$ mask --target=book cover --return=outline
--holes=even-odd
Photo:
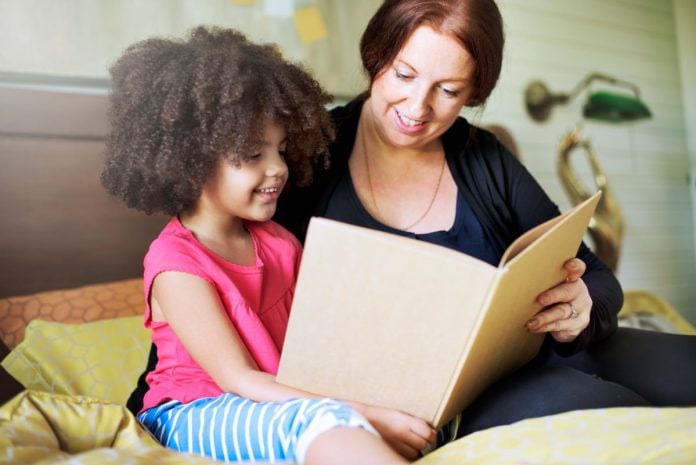
[[[564,280],[563,262],[575,256],[600,196],[600,192],[570,210],[526,232],[510,245],[497,267],[454,250],[417,240],[321,218],[311,218],[277,378],[278,382],[321,395],[398,409],[424,419],[438,428],[472,402],[481,391],[501,377],[529,361],[538,351],[544,336],[526,332],[525,322],[542,308],[535,300],[539,294]]]

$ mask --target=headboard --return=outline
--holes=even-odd
[[[148,245],[166,221],[165,216],[150,216],[131,210],[106,194],[99,182],[103,161],[105,137],[108,131],[106,83],[100,88],[72,85],[42,86],[11,83],[6,74],[0,74],[0,216],[2,223],[0,230],[0,297],[30,294],[35,292],[138,277],[142,275],[142,259]]]

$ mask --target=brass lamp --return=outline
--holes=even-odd
[[[603,194],[589,227],[589,233],[595,245],[595,252],[612,270],[616,270],[620,255],[624,229],[624,222],[620,206],[610,187],[602,168],[589,140],[582,136],[578,126],[562,137],[557,156],[557,170],[563,186],[572,203],[576,205],[587,199],[597,190],[601,190]],[[637,85],[599,73],[590,73],[576,85],[570,93],[552,93],[542,81],[532,81],[525,90],[525,104],[530,117],[538,122],[546,121],[555,106],[568,104],[594,82],[601,81],[612,86],[628,89],[630,93],[608,91],[610,90],[590,91],[583,106],[582,114],[584,119],[613,123],[625,123],[652,117],[650,111],[640,98],[640,93]],[[595,188],[591,189],[585,187],[570,161],[571,154],[579,149],[584,151],[592,171]]]
[[[562,184],[572,203],[576,205],[592,195],[594,191],[585,187],[570,162],[570,154],[579,149],[584,150],[591,169],[596,189],[604,192],[589,225],[589,233],[593,241],[595,254],[615,272],[620,255],[624,229],[623,215],[589,140],[581,135],[580,125],[564,135],[561,140],[557,156],[557,168]],[[569,103],[594,81],[603,81],[616,87],[629,88],[631,94],[602,91],[590,92],[583,106],[582,115],[586,119],[612,123],[628,123],[651,117],[651,112],[641,100],[639,90],[636,85],[599,73],[590,73],[569,93],[552,93],[542,81],[534,81],[525,88],[525,104],[530,117],[537,122],[546,121],[555,106]],[[696,334],[696,329],[659,295],[643,290],[624,290],[624,305],[619,314],[620,319],[627,321],[633,318],[639,318],[643,328],[659,323],[658,328],[671,327],[674,332]]]
[[[589,92],[587,99],[583,106],[583,118],[614,123],[629,122],[651,117],[650,111],[640,98],[640,93],[638,87],[630,82],[624,81],[599,73],[590,73],[576,85],[570,93],[552,93],[542,81],[532,81],[525,90],[525,105],[530,116],[536,121],[541,122],[546,121],[555,106],[569,103],[594,82],[603,81],[615,87],[623,87],[629,89],[632,95],[602,90]]]

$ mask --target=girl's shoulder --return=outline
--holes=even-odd
[[[176,217],[172,217],[152,243],[149,245],[148,254],[155,253],[173,252],[182,250],[186,250],[196,248],[197,241],[191,232],[184,227]]]

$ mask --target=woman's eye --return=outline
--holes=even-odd
[[[447,98],[455,98],[459,96],[460,92],[456,90],[441,86],[440,88]]]
[[[397,79],[406,80],[410,79],[412,76],[407,73],[395,69],[394,71],[397,78]]]

